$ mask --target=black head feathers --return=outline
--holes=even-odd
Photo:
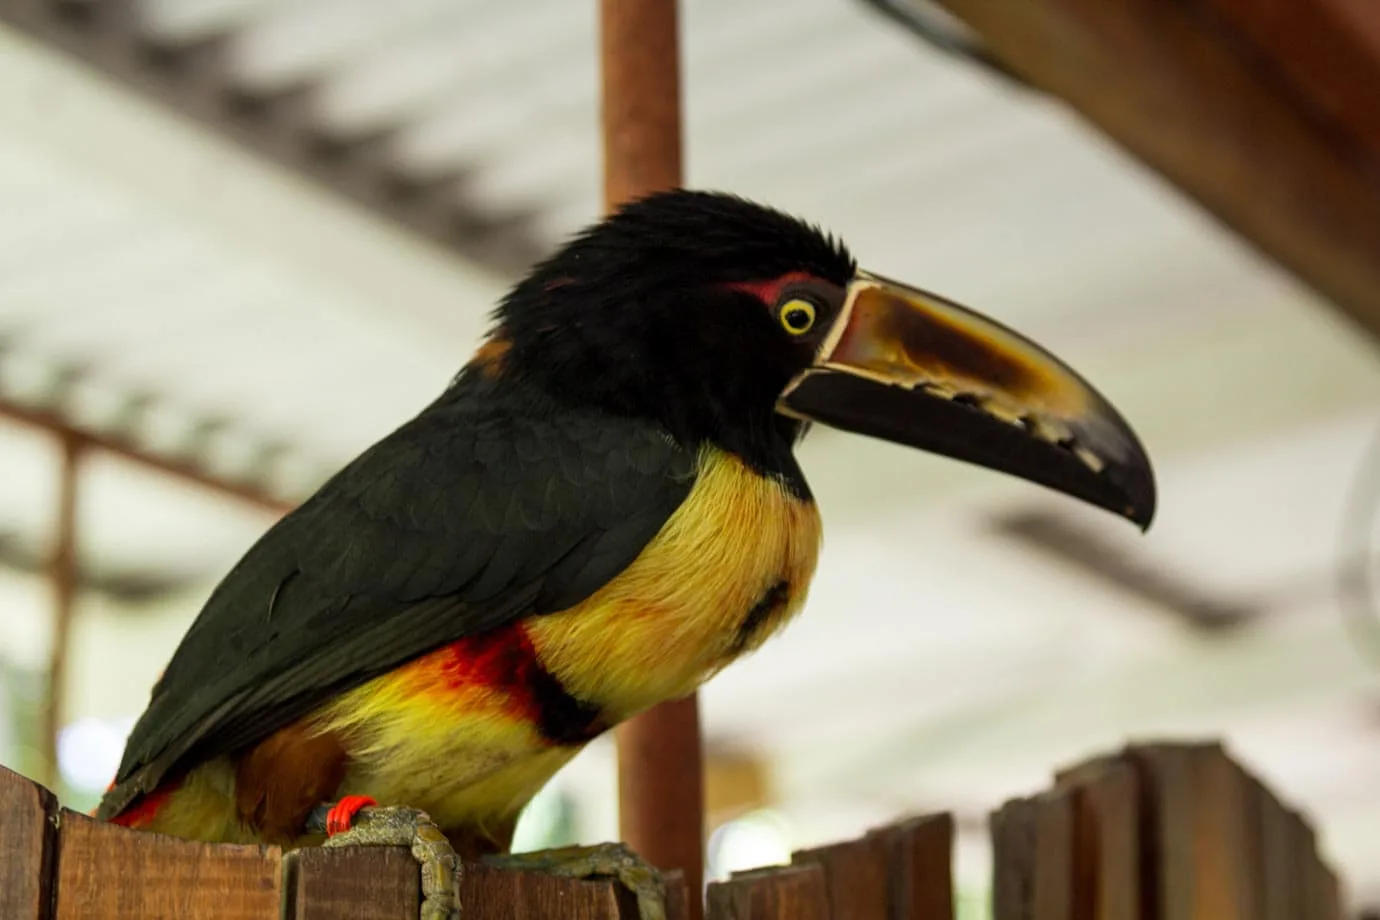
[[[683,442],[712,441],[747,456],[778,452],[787,423],[773,412],[777,395],[813,354],[784,333],[770,305],[741,286],[801,274],[840,291],[856,273],[856,262],[841,242],[806,222],[733,195],[677,189],[635,200],[577,234],[514,287],[497,309],[492,341],[502,343],[503,376],[515,383],[529,384],[564,403],[649,419]]]
[[[646,293],[678,287],[720,284],[776,277],[792,272],[803,272],[842,286],[855,274],[856,261],[841,242],[814,226],[792,216],[728,193],[675,189],[635,200],[575,235],[561,249],[539,265],[513,291],[499,310],[500,318],[546,291],[573,284],[593,291]]]

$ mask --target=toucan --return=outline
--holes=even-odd
[[[619,844],[514,855],[510,845],[519,813],[556,772],[594,738],[655,704],[687,696],[726,665],[758,648],[802,610],[821,549],[821,517],[794,449],[814,424],[881,439],[1011,474],[1149,527],[1157,500],[1151,463],[1137,436],[1108,401],[1066,364],[1010,328],[931,292],[861,270],[842,241],[801,219],[729,193],[678,188],[637,198],[573,235],[515,284],[497,305],[482,344],[430,404],[354,458],[255,541],[212,591],[157,681],[95,815],[124,826],[206,841],[310,846],[409,844],[422,862],[423,917],[456,917],[454,874],[465,859],[578,875],[612,874],[637,894],[644,919],[663,915],[662,876]]]

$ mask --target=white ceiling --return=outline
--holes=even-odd
[[[1160,471],[1161,513],[1149,536],[1014,481],[889,446],[822,431],[802,451],[827,521],[826,555],[807,614],[782,639],[717,679],[704,697],[710,735],[768,750],[802,839],[838,836],[911,807],[953,807],[972,814],[1041,785],[1055,766],[1145,735],[1221,735],[1286,796],[1309,807],[1353,883],[1380,887],[1380,802],[1368,794],[1380,765],[1377,680],[1350,643],[1328,584],[1349,489],[1380,416],[1380,365],[1347,324],[1053,104],[998,84],[924,48],[853,1],[686,0],[684,22],[688,179],[794,210],[844,235],[865,266],[951,295],[1033,334],[1095,380],[1140,430]],[[474,348],[506,278],[416,239],[3,27],[0,34],[0,341],[0,387],[19,398],[40,398],[62,367],[87,370],[67,408],[86,423],[105,426],[129,397],[155,393],[146,440],[168,447],[209,418],[229,421],[213,457],[227,471],[265,442],[289,447],[279,485],[296,492],[424,405]],[[241,25],[231,58],[240,82],[261,88],[312,77],[319,118],[343,131],[407,118],[394,153],[411,170],[467,169],[466,201],[533,212],[536,232],[551,243],[597,213],[599,194],[593,4],[436,0],[394,3],[148,0],[151,29],[185,39]],[[131,716],[207,589],[270,518],[103,458],[84,481],[83,552],[100,565],[164,568],[194,579],[185,594],[136,611],[88,598],[75,638],[71,716]],[[991,513],[1040,506],[1068,514],[1121,553],[1209,592],[1271,602],[1268,618],[1216,639],[1187,631],[1162,611],[991,533]],[[0,529],[46,539],[56,481],[54,448],[42,436],[0,424]],[[0,654],[30,666],[46,655],[46,589],[40,581],[0,575]],[[596,747],[569,775],[609,810],[607,751]]]

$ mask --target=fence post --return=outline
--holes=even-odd
[[[1057,790],[1034,797],[1010,801],[992,816],[990,823],[994,857],[993,920],[1067,920],[1074,915],[1074,817],[1072,796],[1067,791]]]
[[[635,898],[626,890],[612,881],[589,882],[560,877],[540,872],[523,872],[490,868],[480,864],[465,864],[461,872],[460,893],[460,913],[463,920],[520,920],[524,918],[551,918],[555,920],[637,920],[638,914]]]
[[[796,852],[792,858],[792,865],[818,865],[823,873],[830,917],[854,920],[888,920],[889,894],[887,855],[881,841],[875,838],[865,838]]]
[[[1101,759],[1058,773],[1056,786],[1072,794],[1074,807],[1073,878],[1075,893],[1074,916],[1082,920],[1137,920],[1142,909],[1140,814],[1140,786],[1133,767],[1113,759]]]
[[[56,829],[57,801],[49,791],[0,766],[0,918],[7,920],[46,920],[53,881],[53,847]]]
[[[891,920],[952,920],[954,914],[952,856],[955,828],[952,814],[942,813],[920,816],[872,831],[867,835],[880,843],[886,855]]]
[[[128,830],[64,809],[60,812],[56,854],[56,893],[52,920],[164,920],[261,920],[277,916],[282,898],[282,853],[275,847],[204,844],[162,835]]]
[[[993,909],[996,920],[1314,920],[1340,920],[1341,893],[1337,878],[1319,853],[1311,827],[1215,744],[1142,744],[1059,772],[1053,792],[1009,802],[992,818],[995,870]]]
[[[727,881],[709,885],[706,920],[832,920],[828,908],[828,894],[824,870],[818,863],[758,870],[736,874]]]
[[[290,896],[290,912],[286,920],[417,920],[420,909],[420,889],[418,865],[410,853],[404,848],[322,848],[310,847],[286,854],[286,881]]]
[[[1341,920],[1341,891],[1337,877],[1322,857],[1311,825],[1214,744],[1160,744],[1135,747],[1058,772],[1052,791],[1006,803],[991,819],[995,855],[993,908],[997,920]],[[58,808],[48,791],[0,767],[0,920],[415,920],[419,904],[419,870],[406,849],[306,849],[284,854],[274,847],[215,845],[129,830]],[[953,819],[942,813],[875,829],[855,840],[797,851],[791,865],[754,870],[708,886],[708,920],[953,920],[952,865]],[[636,920],[635,897],[612,880],[586,881],[465,864],[460,876],[460,900],[464,920]],[[667,873],[668,920],[689,920],[690,910],[683,874]]]
[[[954,823],[949,813],[916,817],[872,830],[859,839],[794,852],[791,865],[765,868],[734,874],[728,881],[713,883],[708,888],[708,920],[773,920],[816,916],[824,920],[953,920],[952,851]]]

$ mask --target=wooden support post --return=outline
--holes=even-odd
[[[63,717],[67,663],[77,584],[77,508],[79,475],[84,446],[80,439],[71,435],[60,435],[62,454],[54,541],[49,566],[49,572],[53,595],[53,627],[42,722],[43,765],[39,780],[50,788],[56,784],[58,777],[58,739]]]
[[[611,210],[634,198],[682,184],[682,152],[677,0],[601,0],[602,122],[603,133],[605,206]]]
[[[610,210],[635,197],[681,185],[681,132],[677,0],[601,0],[602,113],[605,203]],[[654,866],[683,871],[692,920],[700,918],[704,843],[703,760],[697,700],[692,698],[660,705],[618,729],[621,837]]]

